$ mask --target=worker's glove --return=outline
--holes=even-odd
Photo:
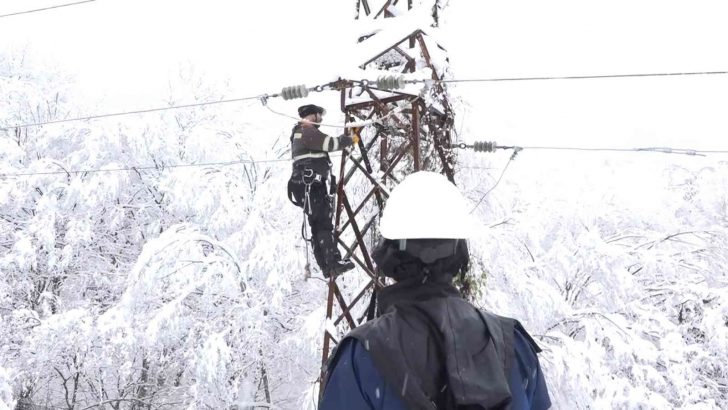
[[[353,127],[352,129],[351,127],[351,132],[353,144],[358,144],[360,140],[360,136],[361,128],[359,127]]]
[[[354,141],[353,142],[353,137],[343,134],[339,137],[339,143],[342,148],[345,148],[350,146],[353,145]]]

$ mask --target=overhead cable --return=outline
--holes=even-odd
[[[155,169],[176,168],[198,167],[217,166],[229,166],[241,164],[267,163],[276,162],[290,162],[292,159],[284,158],[279,159],[249,160],[199,163],[187,164],[166,164],[157,166],[153,165],[137,166],[131,166],[115,168],[99,168],[65,171],[49,171],[39,172],[17,173],[0,173],[0,178],[11,177],[50,175],[64,175],[88,173],[113,172],[134,171]]]
[[[432,81],[443,83],[462,83],[485,82],[502,82],[525,81],[562,80],[604,79],[615,78],[629,78],[652,77],[696,76],[715,75],[727,75],[728,71],[702,71],[700,72],[674,72],[652,73],[613,74],[599,75],[565,76],[547,76],[525,77],[482,78],[470,79],[453,79],[431,80],[410,80],[405,82],[412,83],[424,83]]]
[[[243,164],[272,163],[281,162],[291,162],[293,158],[274,158],[276,159],[248,160],[225,161],[185,164],[140,165],[136,165],[116,168],[93,168],[77,170],[47,171],[19,173],[0,173],[0,179],[7,178],[30,176],[53,175],[64,175],[88,173],[113,172],[123,172],[155,169],[176,168],[206,167],[211,166],[229,166]],[[330,153],[330,157],[337,157],[341,155],[340,153]]]
[[[0,130],[6,131],[15,128],[24,128],[69,122],[81,121],[128,115],[139,114],[195,107],[253,100],[257,99],[261,101],[263,105],[267,105],[268,99],[281,97],[286,100],[306,97],[310,91],[319,92],[331,89],[334,83],[328,83],[308,88],[304,85],[299,85],[288,87],[284,87],[280,93],[268,94],[262,94],[246,97],[227,99],[208,101],[179,105],[172,105],[165,107],[127,111],[105,114],[101,114],[72,118],[46,121],[33,123],[19,124],[4,127],[0,127]]]
[[[376,123],[381,124],[382,121],[403,110],[403,107],[399,107],[389,111],[389,112],[383,116],[376,119],[372,119],[363,121],[355,121],[344,124],[338,123],[337,124],[331,123],[318,122],[308,121],[309,124],[337,128],[361,128]],[[298,121],[302,118],[282,113],[271,108],[267,101],[267,97],[262,97],[261,100],[265,108],[266,108],[274,114]]]
[[[304,84],[285,87],[278,93],[212,101],[164,107],[85,116],[73,118],[0,127],[0,130],[8,130],[14,128],[25,128],[44,125],[87,120],[146,113],[227,103],[258,99],[270,110],[280,115],[266,105],[268,99],[281,97],[285,100],[304,98],[311,92],[320,92],[330,90],[337,90],[341,82],[333,82],[306,88]],[[516,81],[549,80],[589,79],[610,78],[647,77],[672,76],[717,75],[728,74],[728,71],[705,71],[701,72],[644,73],[636,74],[620,74],[581,76],[539,77],[485,78],[481,79],[405,80],[403,76],[383,76],[376,80],[362,80],[354,82],[363,86],[381,83],[386,88],[401,88],[406,83],[450,83]],[[342,128],[349,127],[359,127],[363,125],[351,123],[345,126],[324,124],[323,125]]]
[[[56,5],[43,8],[29,10],[18,12],[9,13],[9,14],[0,15],[0,18],[8,17],[13,16],[24,14],[28,14],[43,11],[60,8],[65,7],[73,6],[88,3],[94,2],[97,0],[86,0],[70,3]]]
[[[728,154],[728,150],[699,150],[664,147],[626,148],[594,148],[572,147],[525,146],[499,146],[494,142],[482,141],[478,141],[470,145],[464,143],[452,144],[450,148],[472,149],[476,152],[494,152],[499,149],[504,150],[512,149],[513,153],[504,167],[500,175],[495,184],[482,195],[470,212],[474,212],[479,206],[488,194],[494,190],[499,185],[509,166],[519,152],[523,150],[558,150],[581,151],[604,152],[651,152],[671,154],[680,154],[694,156],[705,156],[708,154]]]
[[[495,150],[523,149],[524,150],[551,150],[574,151],[599,152],[650,152],[670,154],[679,154],[693,156],[705,156],[709,154],[728,154],[728,150],[721,150],[715,149],[701,150],[680,148],[662,147],[646,147],[628,148],[598,147],[594,148],[586,147],[552,146],[501,146],[494,142],[484,141],[477,141],[472,144],[460,143],[452,144],[450,148],[467,149],[471,149],[477,152],[495,152]]]
[[[15,128],[24,128],[69,122],[81,121],[127,115],[148,113],[155,112],[194,107],[243,101],[257,99],[261,98],[261,95],[248,97],[237,98],[186,104],[182,105],[172,105],[167,107],[163,107],[130,111],[117,112],[115,113],[101,114],[65,119],[54,120],[32,123],[20,124],[4,127],[0,127],[0,130],[7,130]]]
[[[508,161],[504,167],[499,177],[494,185],[483,194],[476,204],[471,210],[470,213],[473,213],[479,206],[488,194],[494,190],[498,186],[506,172],[510,164],[521,150],[520,147],[515,147],[513,152]]]
[[[624,152],[651,152],[671,154],[680,154],[692,156],[704,156],[708,154],[728,154],[728,150],[701,150],[677,148],[665,147],[649,147],[627,148],[599,148],[577,147],[560,147],[538,146],[522,146],[523,149],[536,150],[557,150],[580,151]]]

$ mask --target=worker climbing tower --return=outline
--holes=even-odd
[[[358,0],[356,22],[361,32],[354,53],[356,61],[352,61],[351,78],[339,80],[334,87],[340,92],[341,108],[349,124],[371,124],[361,129],[359,142],[342,156],[338,183],[335,222],[335,236],[346,257],[354,260],[360,269],[329,279],[322,361],[324,366],[332,349],[343,335],[374,315],[373,297],[367,301],[383,284],[384,278],[378,276],[370,255],[371,249],[378,239],[376,228],[389,192],[403,177],[415,171],[426,170],[442,173],[454,182],[454,156],[450,146],[454,119],[445,84],[439,81],[444,79],[448,71],[447,51],[431,37],[439,22],[440,2],[435,0]],[[366,276],[353,279],[357,272],[364,272]]]

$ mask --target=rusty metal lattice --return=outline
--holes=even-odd
[[[365,129],[358,144],[350,151],[342,154],[337,191],[337,202],[335,218],[335,236],[338,244],[366,276],[360,283],[365,284],[348,296],[341,288],[342,277],[329,278],[326,311],[327,326],[324,333],[322,360],[322,373],[334,344],[338,344],[338,337],[361,324],[367,318],[371,319],[374,313],[374,306],[367,303],[366,295],[372,295],[384,285],[383,278],[378,276],[371,258],[370,246],[378,236],[376,228],[390,189],[409,173],[426,170],[442,173],[454,182],[454,157],[450,147],[453,122],[453,113],[443,84],[435,81],[417,92],[410,90],[397,91],[380,89],[368,82],[342,79],[334,86],[341,93],[341,108],[348,122],[374,120],[373,124]],[[393,73],[414,73],[422,63],[431,70],[433,80],[441,79],[432,60],[424,31],[418,29],[401,38],[389,47],[368,57],[359,67],[364,70],[371,69]],[[397,4],[398,0],[387,0],[374,18],[395,16],[388,8]],[[358,0],[357,15],[362,9],[367,17],[373,13],[368,0]],[[343,275],[357,275],[356,270]],[[407,8],[413,8],[410,0]]]

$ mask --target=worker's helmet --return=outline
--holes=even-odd
[[[319,106],[311,104],[307,104],[299,107],[298,110],[299,117],[302,118],[312,114],[318,114],[325,115],[327,111],[323,108]]]
[[[475,219],[469,214],[468,203],[457,187],[441,174],[425,171],[420,171],[409,175],[398,185],[393,189],[387,201],[380,223],[380,231],[382,236],[387,239],[467,239],[473,236],[476,228]]]
[[[407,176],[391,193],[387,201],[380,224],[380,232],[384,239],[374,252],[375,261],[385,274],[398,280],[413,273],[411,269],[406,273],[401,271],[401,264],[412,264],[419,265],[418,269],[426,268],[438,265],[454,274],[467,267],[468,255],[466,240],[474,235],[477,229],[478,223],[470,214],[467,200],[460,192],[457,187],[440,174],[432,172],[422,171]]]

